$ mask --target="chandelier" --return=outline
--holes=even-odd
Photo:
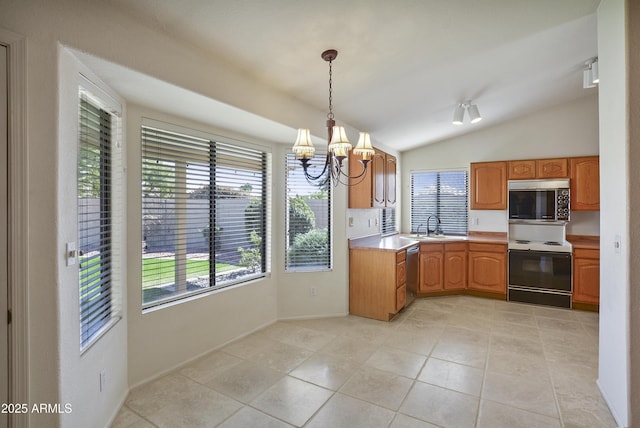
[[[343,126],[337,126],[334,117],[332,102],[332,62],[337,57],[338,51],[333,49],[322,52],[321,57],[329,63],[329,111],[327,115],[328,144],[325,162],[322,170],[318,175],[314,175],[309,172],[310,161],[314,157],[315,149],[311,141],[309,129],[299,129],[296,141],[292,149],[296,159],[300,161],[303,168],[305,177],[309,183],[324,185],[330,179],[335,187],[340,183],[347,185],[352,185],[358,183],[349,183],[349,179],[364,178],[369,163],[375,152],[371,144],[369,134],[365,132],[360,132],[358,142],[352,153],[362,158],[357,160],[364,166],[360,175],[350,176],[342,170],[343,162],[352,148]]]

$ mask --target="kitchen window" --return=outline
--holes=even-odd
[[[230,141],[189,130],[148,121],[142,128],[142,301],[145,308],[204,292],[218,289],[265,276],[268,269],[266,253],[268,202],[268,160],[270,155],[260,148],[235,141]]]
[[[85,350],[121,317],[121,303],[119,297],[121,293],[122,259],[123,204],[122,200],[123,172],[122,150],[120,142],[120,106],[114,106],[105,101],[112,99],[86,81],[79,91],[78,155],[77,164],[77,199],[80,327],[81,351]]]
[[[447,235],[466,235],[468,231],[468,172],[464,170],[449,170],[441,171],[411,172],[411,233],[427,233],[427,220],[430,215],[437,215],[441,222],[439,226],[443,233]],[[433,231],[438,225],[437,221],[432,219],[429,226]]]
[[[285,270],[290,271],[300,270],[309,271],[329,270],[331,266],[331,190],[330,179],[320,184],[312,184],[307,181],[304,175],[304,171],[294,154],[290,153],[286,155],[286,205]],[[315,156],[316,164],[322,164],[326,155],[318,151]],[[318,173],[311,170],[311,174]]]

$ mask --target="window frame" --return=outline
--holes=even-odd
[[[414,179],[416,175],[425,174],[437,174],[437,199],[440,199],[441,189],[440,174],[453,173],[457,172],[464,173],[465,188],[464,231],[449,233],[445,232],[445,234],[460,236],[468,236],[469,230],[469,201],[470,197],[469,180],[469,170],[466,168],[452,168],[450,169],[418,170],[410,171],[410,211],[409,215],[410,221],[410,229],[411,233],[417,233],[416,228],[420,225],[424,226],[424,229],[420,229],[420,233],[426,234],[428,227],[426,217],[422,223],[414,224],[414,210],[416,202],[414,199]],[[437,212],[441,212],[437,207],[436,212],[430,213],[440,216]]]
[[[237,286],[241,286],[254,281],[270,276],[271,272],[270,252],[271,220],[271,152],[269,147],[243,140],[239,140],[160,121],[144,117],[140,129],[140,147],[142,171],[144,170],[145,152],[143,129],[147,127],[196,139],[207,140],[209,144],[207,166],[210,178],[208,195],[204,198],[209,201],[209,242],[208,246],[209,274],[209,285],[201,289],[173,294],[165,298],[145,302],[142,295],[142,307],[143,313],[177,303],[181,303],[202,295],[207,295]],[[216,283],[216,274],[215,270],[216,260],[215,248],[216,206],[216,195],[215,191],[216,177],[216,167],[224,164],[216,162],[216,154],[219,147],[227,147],[240,153],[247,150],[259,152],[261,156],[260,164],[261,184],[260,194],[263,210],[261,221],[263,236],[260,244],[261,259],[259,272],[245,276],[236,280]],[[141,187],[142,211],[141,219],[144,223],[144,191]],[[140,290],[143,293],[143,282],[141,277]],[[140,264],[144,270],[143,259]],[[185,191],[184,196],[188,197],[188,192]]]
[[[302,166],[293,153],[285,153],[284,160],[284,172],[285,202],[284,206],[285,214],[284,245],[284,272],[289,273],[312,272],[324,272],[333,270],[333,257],[334,253],[333,248],[333,196],[334,194],[330,179],[326,181],[325,186],[327,197],[327,258],[326,264],[306,265],[291,266],[289,262],[290,238],[290,222],[291,220],[289,215],[290,199],[293,195],[289,194],[290,173],[292,165],[299,176],[294,179],[298,182],[297,188],[304,178]],[[312,162],[316,165],[323,165],[326,158],[326,152],[317,148]],[[320,229],[315,226],[313,230]],[[310,187],[315,184],[309,184]],[[329,174],[328,170],[325,174]]]
[[[119,103],[81,74],[78,85],[78,127],[77,131],[78,137],[76,168],[76,188],[78,235],[77,243],[78,271],[79,325],[80,349],[81,355],[89,349],[122,318],[122,303],[121,299],[123,279],[122,275],[124,239],[123,240],[124,220],[124,159],[122,121],[122,108]],[[83,132],[87,132],[87,127],[83,122],[85,110],[81,105],[85,102],[102,115],[108,115],[110,121],[109,128],[109,159],[105,158],[101,149],[102,143],[97,144],[100,150],[100,163],[98,176],[100,181],[99,200],[100,208],[98,212],[101,231],[107,233],[110,261],[107,274],[100,265],[100,296],[104,295],[109,300],[98,307],[107,307],[107,314],[89,326],[86,319],[95,314],[93,310],[88,312],[83,309],[83,295],[81,290],[94,282],[89,279],[88,271],[83,272],[83,241],[82,224],[88,220],[88,214],[81,209],[81,195],[85,193],[80,190],[81,180],[85,176],[80,167],[83,148]],[[99,249],[102,249],[105,242],[103,235]],[[108,216],[101,215],[108,211]]]

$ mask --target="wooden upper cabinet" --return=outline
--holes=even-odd
[[[529,179],[560,178],[565,178],[569,177],[569,163],[567,158],[557,158],[553,159],[536,159],[524,160],[508,161],[508,180]]]
[[[507,207],[507,162],[502,161],[500,162],[493,162],[471,163],[470,167],[471,175],[471,209],[500,210],[505,210]]]
[[[385,173],[385,166],[386,162],[385,153],[376,150],[372,163],[373,182],[373,207],[385,207],[385,184],[386,180]]]
[[[349,195],[349,208],[359,208],[390,207],[395,206],[397,196],[396,183],[396,158],[382,151],[376,150],[374,155],[368,166],[365,177],[360,177],[350,180]],[[357,176],[362,173],[363,168],[362,164],[356,156],[350,150],[349,155],[349,176]]]
[[[397,161],[395,157],[389,154],[386,155],[385,176],[385,183],[386,187],[385,192],[385,207],[391,207],[395,206],[397,198],[396,193],[396,179]]]
[[[536,160],[522,160],[518,161],[508,161],[508,180],[523,179],[532,179],[536,178]]]
[[[568,158],[558,158],[556,159],[544,159],[536,160],[536,178],[565,178],[569,177]]]
[[[599,184],[599,156],[584,157],[570,158],[570,179],[571,183],[570,206],[572,211],[597,211],[600,209],[599,198],[600,191]]]

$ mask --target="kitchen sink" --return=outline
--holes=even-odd
[[[421,241],[428,241],[449,240],[462,240],[466,238],[462,236],[438,235],[421,235],[411,234],[409,235],[405,235],[400,237],[402,238]]]

